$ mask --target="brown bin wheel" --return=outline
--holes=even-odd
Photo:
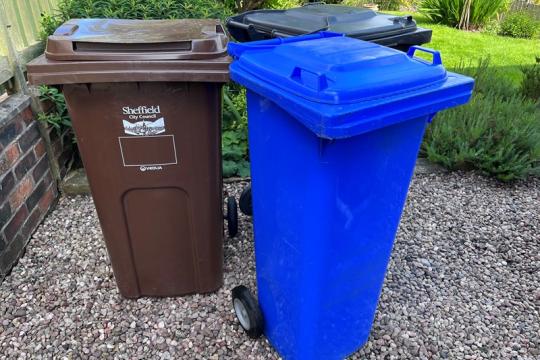
[[[247,287],[242,285],[235,287],[232,291],[232,295],[233,307],[238,320],[239,320],[240,324],[250,338],[257,338],[262,335],[264,327],[264,321],[262,313],[256,299],[251,293]]]
[[[227,222],[228,233],[230,237],[234,237],[237,235],[238,231],[238,213],[237,204],[235,198],[231,196],[227,198],[227,214],[225,218],[226,218]]]

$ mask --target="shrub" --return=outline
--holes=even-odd
[[[435,22],[457,27],[464,29],[468,29],[471,27],[480,27],[484,25],[499,12],[503,10],[508,4],[508,0],[423,0],[420,4],[420,11],[430,19]]]
[[[509,181],[540,173],[540,110],[534,101],[524,98],[517,88],[505,88],[508,84],[499,87],[494,84],[506,82],[495,71],[490,69],[485,59],[475,68],[460,67],[460,71],[477,76],[477,86],[470,104],[440,113],[428,129],[421,151],[429,160],[440,164],[450,169],[460,169],[465,170],[478,169],[503,181]]]
[[[492,35],[499,35],[500,29],[500,21],[497,19],[492,19],[485,24],[482,29],[482,32],[485,33]]]
[[[231,84],[225,88],[224,95],[223,113],[222,136],[223,176],[228,177],[237,175],[242,177],[249,176],[248,150],[247,133],[247,121],[246,90]]]
[[[500,74],[490,66],[490,58],[482,58],[476,63],[466,62],[462,62],[456,67],[452,69],[452,71],[475,78],[475,92],[485,94],[492,92],[504,99],[510,99],[520,92],[519,86],[507,77]]]
[[[44,102],[50,102],[52,106],[51,110],[47,112],[42,112],[38,113],[38,120],[46,123],[61,133],[66,128],[70,128],[72,125],[67,109],[64,96],[57,88],[43,85],[39,87],[39,99]]]
[[[530,14],[521,10],[520,12],[514,12],[510,13],[504,17],[500,24],[499,34],[505,36],[509,36],[519,38],[533,38],[538,31],[540,26],[538,21]]]
[[[343,0],[342,3],[343,5],[360,7],[366,4],[374,4],[378,5],[379,10],[399,11],[401,6],[408,6],[411,1],[401,0]]]
[[[524,77],[522,85],[522,91],[523,95],[533,100],[540,102],[540,62],[532,66],[522,68],[523,73]]]
[[[229,16],[233,13],[221,1],[207,0],[89,0],[60,0],[57,6],[57,11],[53,14],[44,15],[41,20],[42,32],[42,39],[53,33],[56,28],[64,22],[73,18],[113,18],[136,19],[169,19],[192,18],[224,18]]]

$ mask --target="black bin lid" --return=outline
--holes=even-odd
[[[398,16],[379,13],[367,8],[361,8],[338,5],[330,5],[318,3],[312,3],[301,7],[284,10],[259,10],[247,12],[230,18],[227,23],[228,30],[237,41],[247,41],[260,40],[266,38],[294,36],[321,31],[327,31],[343,33],[348,36],[389,46],[395,46],[403,44],[410,45],[419,45],[431,41],[431,30],[423,29],[418,27],[412,16]]]

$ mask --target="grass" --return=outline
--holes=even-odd
[[[432,42],[425,46],[441,51],[443,58],[443,62],[446,67],[451,69],[457,67],[461,61],[470,62],[475,65],[480,58],[489,57],[492,66],[498,68],[500,74],[507,77],[517,84],[521,81],[522,77],[520,66],[527,65],[532,65],[536,62],[535,55],[540,57],[540,39],[519,39],[494,35],[486,33],[476,32],[469,32],[460,30],[446,26],[431,23],[428,19],[420,14],[413,14],[419,26],[429,28],[433,30]],[[396,12],[390,12],[388,13],[403,14]]]

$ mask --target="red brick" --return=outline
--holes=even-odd
[[[46,213],[49,209],[55,199],[57,193],[55,188],[55,184],[51,184],[49,188],[40,200],[38,204],[39,207],[42,213]]]
[[[8,159],[9,159],[12,164],[15,163],[20,156],[21,152],[19,147],[17,143],[16,143],[14,144],[13,144],[7,148],[6,147],[5,153]]]
[[[28,107],[21,114],[24,121],[27,125],[31,123],[34,119],[34,115],[30,107]]]
[[[0,204],[6,202],[10,193],[15,187],[16,183],[14,174],[10,170],[10,172],[2,174],[0,174]]]
[[[4,230],[4,234],[6,238],[6,243],[9,243],[14,238],[21,228],[23,224],[26,220],[28,216],[28,211],[26,206],[22,206],[15,214]]]
[[[3,154],[4,155],[0,155],[0,174],[4,173],[5,172],[9,169],[16,163],[20,156],[20,150],[17,143],[15,143],[7,147]]]
[[[30,151],[19,161],[15,168],[15,174],[17,178],[17,179],[21,180],[25,177],[27,176],[27,175],[37,162],[37,160],[33,152],[31,151]]]
[[[11,195],[9,201],[12,209],[18,209],[20,205],[24,203],[28,196],[32,193],[33,187],[32,177],[28,176],[23,179],[19,183]]]
[[[42,218],[42,213],[40,208],[36,207],[27,218],[27,219],[24,224],[21,232],[24,238],[26,239],[30,237],[36,228]]]
[[[43,139],[40,139],[34,148],[34,152],[36,156],[36,158],[40,159],[42,156],[42,155],[46,153],[46,148]]]
[[[16,137],[22,132],[23,128],[21,121],[18,121],[17,117],[13,118],[7,125],[3,125],[0,128],[0,144],[6,147],[15,140]]]

